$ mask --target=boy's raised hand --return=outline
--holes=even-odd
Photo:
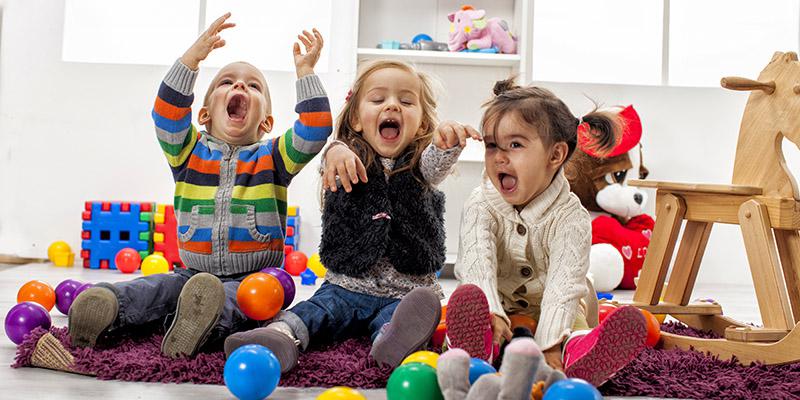
[[[298,35],[298,40],[304,45],[306,54],[302,54],[299,43],[295,42],[293,48],[294,60],[298,79],[314,73],[314,68],[319,58],[324,42],[322,37],[318,30],[316,28],[312,29],[313,34],[304,30],[302,35]]]
[[[365,168],[358,156],[345,145],[340,144],[331,146],[325,154],[325,169],[322,175],[323,190],[329,189],[333,192],[337,192],[336,176],[339,176],[340,181],[344,190],[348,193],[352,191],[352,185],[360,182],[368,182],[367,173]]]
[[[225,45],[225,40],[221,38],[220,33],[221,31],[235,26],[235,23],[230,23],[225,21],[232,15],[228,12],[217,19],[209,26],[207,30],[200,35],[196,41],[183,55],[180,60],[186,66],[193,70],[198,70],[200,61],[207,58],[212,51]]]
[[[478,141],[482,140],[481,134],[469,125],[463,125],[454,121],[445,121],[440,123],[433,135],[433,144],[440,149],[445,150],[453,148],[457,146],[464,148],[468,137]]]

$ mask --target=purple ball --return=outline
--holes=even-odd
[[[67,315],[71,305],[77,295],[77,291],[82,285],[82,283],[75,280],[69,279],[60,283],[55,289],[56,299],[56,307],[62,314]]]
[[[5,332],[9,339],[16,344],[20,344],[25,336],[37,327],[41,327],[45,329],[49,329],[51,325],[51,319],[49,314],[45,308],[38,304],[33,302],[23,302],[13,306],[6,316],[5,321]]]
[[[293,302],[295,295],[295,286],[294,281],[290,274],[283,269],[275,268],[265,268],[260,271],[269,274],[277,278],[281,284],[284,290],[284,301],[282,309],[286,309]]]
[[[86,283],[78,287],[74,293],[74,298],[77,298],[79,294],[83,292],[85,290],[94,286],[94,284],[90,283]]]

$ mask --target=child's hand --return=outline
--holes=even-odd
[[[493,334],[493,343],[499,346],[502,340],[510,341],[512,337],[512,333],[508,324],[503,318],[497,315],[493,315],[491,323]]]
[[[433,144],[442,150],[446,150],[454,147],[457,145],[463,148],[466,146],[466,140],[468,136],[475,140],[481,141],[482,139],[481,134],[469,125],[463,125],[454,121],[446,121],[441,123],[440,123],[433,135]]]
[[[550,349],[546,350],[543,352],[545,359],[546,363],[551,367],[556,370],[563,371],[563,364],[561,358],[562,356],[560,346],[555,346]]]
[[[198,70],[200,61],[207,58],[210,52],[225,45],[225,40],[219,36],[221,31],[235,26],[235,23],[227,23],[225,22],[231,15],[230,11],[214,21],[203,34],[201,34],[194,44],[184,53],[180,60],[183,64],[193,70]]]
[[[307,31],[303,30],[303,35],[298,35],[299,42],[302,42],[305,48],[306,54],[301,54],[300,45],[295,42],[293,48],[294,59],[298,79],[314,73],[313,69],[319,58],[324,43],[321,35],[315,27],[313,30],[313,35]]]
[[[323,182],[323,189],[329,189],[333,192],[337,192],[336,176],[338,175],[344,189],[348,193],[352,191],[352,185],[359,182],[368,182],[366,170],[362,162],[355,153],[350,150],[346,145],[339,144],[331,146],[325,155],[325,170],[322,176]]]

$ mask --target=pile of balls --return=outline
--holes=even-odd
[[[10,340],[16,344],[20,344],[26,335],[38,327],[48,329],[51,325],[51,320],[49,312],[55,306],[63,315],[68,315],[70,306],[79,294],[94,285],[90,283],[82,283],[75,280],[69,279],[62,282],[54,289],[47,283],[37,280],[27,282],[19,290],[17,296],[17,304],[11,308],[5,319],[5,331]]]

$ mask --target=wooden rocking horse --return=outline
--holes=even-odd
[[[732,185],[719,185],[645,181],[632,181],[632,185],[656,189],[656,223],[632,304],[657,314],[668,314],[695,328],[714,331],[725,339],[700,339],[662,333],[662,345],[666,348],[694,348],[700,351],[708,351],[725,359],[735,356],[743,364],[758,361],[768,364],[781,364],[800,360],[800,198],[796,182],[786,166],[781,147],[784,137],[800,148],[800,65],[796,53],[777,52],[756,81],[737,77],[722,78],[721,85],[729,90],[751,91],[743,116],[736,150]],[[715,303],[688,303],[713,223],[739,224],[741,229],[764,328],[751,327],[723,316],[721,306]],[[664,284],[683,219],[687,221],[668,284]]]

